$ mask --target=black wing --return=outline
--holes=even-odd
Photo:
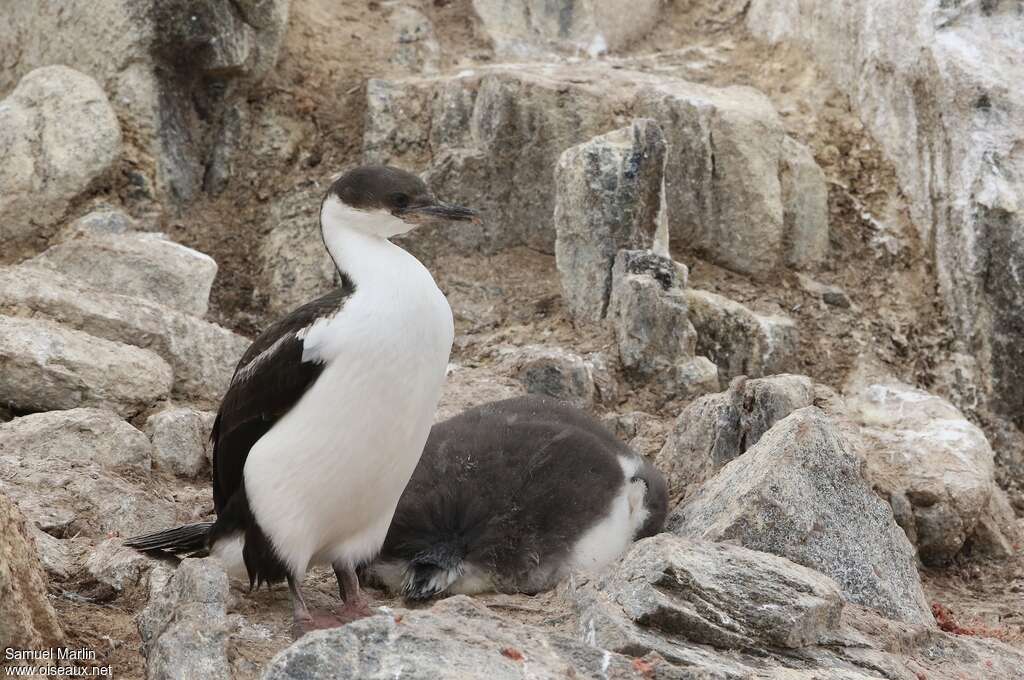
[[[298,308],[263,332],[252,344],[238,363],[231,383],[223,399],[213,426],[211,437],[213,444],[213,493],[216,512],[220,515],[230,499],[242,484],[244,465],[251,447],[303,396],[324,368],[322,363],[302,360],[303,342],[299,333],[319,318],[339,310],[355,289],[348,277],[343,277],[341,287]]]

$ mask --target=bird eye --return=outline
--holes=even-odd
[[[403,193],[399,193],[392,196],[392,202],[395,208],[404,209],[408,207],[410,202],[410,199],[408,195]]]

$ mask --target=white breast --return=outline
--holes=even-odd
[[[629,481],[635,476],[640,464],[639,459],[620,457],[619,461],[624,473],[624,484],[613,500],[610,508],[606,515],[580,537],[573,549],[568,568],[594,572],[600,571],[617,559],[631,544],[636,533],[646,520],[649,513],[645,505],[646,485],[641,481]]]
[[[440,396],[453,337],[453,323],[449,305],[427,270],[411,255],[382,239],[368,244],[356,239],[347,244],[346,261],[358,257],[356,289],[337,316],[314,323],[304,334],[304,353],[310,359],[323,361],[327,366],[311,389],[251,450],[245,466],[246,490],[255,518],[280,555],[296,573],[302,574],[310,563],[324,561],[357,564],[371,558],[381,546],[398,501],[418,461],[431,426]]]

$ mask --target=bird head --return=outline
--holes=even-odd
[[[388,238],[405,233],[426,222],[441,220],[470,221],[480,222],[476,211],[437,200],[419,176],[392,166],[368,165],[349,170],[333,181],[322,202],[320,219],[322,230],[326,230],[342,227],[356,230],[383,238]]]

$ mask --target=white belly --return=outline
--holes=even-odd
[[[403,252],[411,263],[399,258],[399,267],[390,266],[385,287],[356,282],[356,290],[335,318],[310,329],[305,342],[327,365],[313,387],[250,451],[244,471],[248,499],[257,522],[293,573],[303,574],[311,562],[342,562],[356,565],[372,558],[381,547],[400,496],[417,464],[430,429],[441,393],[453,336],[451,311],[444,297],[422,265]]]

